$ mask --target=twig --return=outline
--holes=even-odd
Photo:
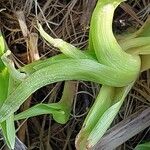
[[[89,26],[89,24],[93,10],[96,4],[97,0],[87,0],[87,2],[83,9],[84,9],[83,12],[83,16],[82,14],[80,22],[83,28],[83,29],[87,29]]]

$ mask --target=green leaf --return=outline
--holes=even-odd
[[[7,69],[6,68],[0,72],[0,107],[1,107],[3,103],[7,96],[9,81],[9,74]]]
[[[56,39],[52,38],[49,34],[47,34],[39,23],[38,24],[38,31],[39,31],[41,36],[52,45],[57,48],[59,48],[61,52],[65,54],[67,56],[71,58],[80,59],[81,57],[81,59],[85,58],[88,59],[86,58],[92,59],[92,57],[83,52],[82,51],[71,44],[66,42],[61,39]]]
[[[22,73],[15,68],[14,65],[13,61],[12,60],[8,58],[11,54],[11,52],[12,51],[8,50],[1,56],[1,59],[9,72],[10,73],[12,78],[19,81],[25,80],[23,79],[26,78],[26,74]]]
[[[3,135],[5,139],[7,145],[10,149],[14,149],[15,143],[15,135],[16,137],[15,133],[14,120],[14,115],[11,115],[11,116],[7,118],[7,120],[1,123],[1,124]]]
[[[8,70],[9,70],[2,61],[0,58],[0,106],[1,108],[6,99],[8,95],[11,91],[12,88],[13,90],[12,84],[10,84],[10,75]],[[7,119],[7,120],[1,123],[1,126],[3,134],[4,137],[8,147],[11,149],[14,149],[15,141],[15,132],[14,121],[14,117],[12,113]],[[6,44],[1,32],[0,33],[0,56],[2,56],[6,50],[7,45]]]
[[[4,54],[5,50],[5,43],[4,39],[2,35],[2,32],[0,30],[0,56],[2,56]]]
[[[150,69],[150,55],[142,55],[141,58],[142,62],[141,67],[141,72],[142,72],[146,70]]]
[[[127,36],[122,36],[120,41],[123,41],[121,42],[126,41],[127,41],[131,40],[135,38],[146,37],[150,37],[150,27],[149,29],[150,23],[150,17],[147,18],[147,19],[139,30],[133,33],[125,35]]]
[[[123,88],[115,88],[109,87],[109,89],[103,89],[102,90],[96,100],[96,105],[94,102],[94,104],[84,123],[82,128],[77,137],[76,142],[76,147],[81,150],[87,148],[89,149],[93,147],[99,140],[104,134],[111,124],[118,112],[125,98],[132,87],[133,85],[133,83],[128,86]],[[108,92],[108,94],[107,96],[102,93]],[[107,107],[106,104],[109,103],[109,104]]]
[[[131,35],[132,39],[134,37],[150,37],[150,27],[149,29],[150,23],[150,18],[149,16],[143,25],[138,31]]]
[[[77,80],[90,81],[100,83],[107,85],[116,86],[118,87],[123,86],[128,84],[137,76],[135,72],[129,72],[126,76],[120,72],[117,71],[112,68],[100,64],[95,61],[87,59],[81,59],[77,60],[71,59],[67,59],[60,61],[43,68],[35,72],[25,79],[16,89],[13,93],[9,95],[7,99],[5,101],[0,110],[0,122],[4,121],[11,113],[15,112],[24,101],[34,92],[38,89],[46,85],[56,82],[67,80]],[[134,75],[133,77],[133,73],[135,73]],[[115,81],[119,80],[119,82]]]
[[[123,88],[116,88],[116,92],[114,98],[114,103],[110,108],[106,110],[95,126],[89,136],[87,140],[88,146],[86,147],[93,147],[104,134],[111,124],[118,112],[124,100],[128,93],[131,89],[133,85],[133,83],[131,84],[130,85]]]
[[[131,49],[135,48],[133,49],[139,48],[143,46],[148,46],[150,43],[149,44],[150,40],[150,37],[138,37],[136,38],[128,39],[120,41],[119,42],[120,47],[121,46],[123,50],[129,52],[131,55],[130,50]]]
[[[138,55],[136,54],[141,55],[149,55],[150,53],[150,45],[146,45],[144,46],[138,47],[136,48],[128,49],[126,52],[130,53],[134,55]],[[150,41],[150,40],[149,39],[149,41]]]
[[[54,119],[59,123],[64,124],[68,121],[70,114],[70,110],[67,109],[69,108],[65,107],[67,106],[61,105],[58,103],[53,103],[51,104],[38,104],[21,113],[19,113],[19,114],[15,116],[15,120],[19,120],[35,116],[46,114],[52,114]]]
[[[114,97],[114,91],[115,93],[114,89],[115,89],[114,87],[106,86],[102,86],[98,95],[96,99],[87,116],[86,117],[86,118],[80,131],[76,139],[76,148],[79,149],[84,149],[86,148],[87,140],[91,132],[103,114],[111,105],[113,101],[112,101]]]
[[[150,150],[150,142],[146,142],[148,143],[141,144],[136,146],[137,147],[133,150]]]
[[[95,50],[95,53],[98,60],[101,64],[106,64],[104,65],[110,66],[115,69],[126,73],[132,71],[137,67],[136,65],[140,66],[140,62],[139,57],[135,56],[136,55],[127,54],[120,46],[114,36],[112,30],[112,25],[113,15],[116,8],[120,3],[121,1],[114,0],[110,1],[104,0],[99,0],[93,13],[90,28],[89,50],[90,49]],[[77,137],[76,141],[76,145],[77,149],[91,149],[98,141],[104,134],[112,122],[114,118],[118,112],[122,104],[125,97],[131,88],[132,84],[131,85],[126,87],[127,88],[115,88],[115,93],[113,98],[113,94],[110,94],[112,92],[113,93],[113,89],[114,88],[110,87],[110,92],[108,92],[108,97],[106,97],[102,94],[102,96],[97,98],[97,99],[86,119],[80,132]],[[128,43],[128,47],[132,48],[133,46],[129,41]],[[104,93],[106,89],[104,91],[105,85],[104,87],[100,93],[101,96],[101,92]],[[125,51],[127,48],[122,43],[122,47],[124,46]],[[115,103],[111,105],[111,104],[114,100],[116,102]],[[109,102],[110,102],[108,106],[105,105]],[[140,70],[136,70],[137,73]],[[146,45],[142,43],[141,45]],[[128,67],[130,66],[131,68]]]
[[[135,70],[136,72],[140,72],[139,71],[134,69],[138,66],[136,65],[140,66],[140,60],[138,56],[136,56],[125,53],[116,40],[112,31],[112,23],[114,12],[116,8],[121,2],[121,0],[113,0],[111,1],[99,0],[97,3],[96,7],[92,15],[91,23],[90,27],[91,27],[90,31],[92,37],[91,37],[93,45],[98,61],[102,64],[113,67],[119,70],[122,70],[122,72],[127,72],[125,73]],[[130,69],[129,67],[130,65]]]
[[[52,64],[57,62],[58,61],[69,58],[63,54],[60,54],[46,59],[45,60],[41,60],[35,61],[31,63],[26,65],[18,70],[20,70],[20,72],[24,72],[28,75],[29,75],[35,72],[36,71],[48,66]]]
[[[54,119],[59,123],[64,124],[68,121],[70,114],[72,104],[74,95],[75,93],[76,86],[75,82],[71,81],[67,81],[69,82],[65,82],[63,94],[61,99],[58,103],[44,104],[38,104],[32,107],[25,111],[20,113],[15,116],[15,120],[18,120],[35,116],[45,114],[52,114]]]

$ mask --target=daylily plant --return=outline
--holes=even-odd
[[[69,119],[74,91],[75,87],[75,83],[69,80],[91,81],[102,85],[102,86],[98,95],[83,124],[83,126],[76,139],[76,149],[81,150],[92,148],[104,134],[109,127],[119,110],[125,98],[141,72],[150,68],[150,20],[148,19],[142,27],[135,33],[114,37],[112,30],[112,24],[114,12],[116,8],[122,1],[120,0],[98,0],[97,4],[93,13],[91,20],[89,36],[89,42],[87,50],[83,51],[68,43],[60,39],[54,39],[43,30],[42,26],[38,22],[38,30],[41,36],[50,44],[60,49],[63,54],[60,54],[44,60],[36,61],[16,70],[10,57],[10,51],[8,50],[4,53],[6,49],[5,42],[1,41],[0,52],[1,59],[0,64],[0,90],[0,119],[1,127],[5,121],[5,130],[3,126],[3,134],[9,147],[13,149],[15,140],[14,132],[9,132],[8,124],[12,123],[16,120],[27,118],[43,114],[52,114],[55,121],[62,124],[66,123]],[[62,98],[59,103],[45,104],[41,103],[34,106],[25,111],[14,116],[13,113],[16,112],[23,102],[33,93],[40,88],[51,83],[59,82],[60,81],[66,81]],[[70,87],[72,87],[72,92],[70,92]],[[10,92],[7,91],[11,88]]]

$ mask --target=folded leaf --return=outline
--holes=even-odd
[[[74,95],[75,93],[76,87],[76,83],[73,81],[67,81],[69,82],[65,82],[63,94],[61,99],[58,103],[44,104],[38,104],[30,108],[25,111],[20,113],[15,116],[15,120],[18,120],[27,118],[39,115],[46,114],[52,114],[54,119],[59,123],[63,124],[67,122],[69,118],[72,104]]]
[[[11,83],[10,85],[10,75],[9,70],[5,65],[1,59],[0,60],[0,107],[2,107],[2,106],[5,101],[7,97],[13,88]],[[4,138],[7,144],[10,149],[14,149],[15,141],[15,131],[14,122],[14,118],[13,114],[10,114],[10,115],[5,121],[1,123],[1,126]],[[1,33],[0,31],[0,56],[1,56],[5,53],[6,49],[7,46]]]
[[[80,150],[88,148],[89,149],[93,147],[95,147],[94,146],[104,134],[111,124],[118,112],[125,98],[132,87],[133,85],[133,83],[128,86],[123,88],[117,88],[116,87],[115,92],[113,88],[110,88],[110,93],[108,92],[108,97],[103,96],[103,93],[107,92],[106,88],[101,90],[99,96],[101,93],[102,92],[102,96],[98,97],[97,96],[96,103],[95,105],[95,102],[92,109],[88,115],[83,125],[83,126],[76,139],[76,148]],[[93,118],[95,115],[96,122],[93,122],[92,116]],[[105,104],[109,102],[110,104],[106,108]],[[112,92],[114,92],[114,95],[112,95]],[[100,105],[96,105],[98,102],[99,104]],[[105,107],[105,111],[103,111],[104,109]],[[102,103],[100,102],[103,101]],[[98,111],[99,109],[99,113]]]

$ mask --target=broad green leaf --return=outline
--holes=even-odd
[[[20,72],[24,72],[29,75],[30,74],[34,73],[34,72],[50,65],[65,59],[66,59],[70,58],[68,57],[63,54],[60,54],[56,55],[52,57],[48,58],[44,60],[40,60],[32,62],[33,63],[28,64],[18,70],[20,70]],[[85,55],[89,55],[89,53],[87,51],[84,53],[88,53]],[[83,58],[83,59],[87,59],[85,58],[87,57]],[[94,58],[95,60],[97,59],[95,58]]]
[[[48,66],[52,64],[57,62],[58,61],[69,58],[63,54],[60,54],[46,59],[45,60],[41,60],[35,61],[27,65],[26,65],[18,70],[22,71],[20,72],[24,72],[29,75],[35,72],[36,71]]]
[[[14,114],[12,113],[5,121],[1,123],[2,131],[3,131],[3,135],[7,144],[7,145],[10,149],[14,149],[15,144],[16,134],[14,122]],[[13,92],[20,83],[20,80],[14,80],[14,79],[10,74],[9,76],[9,83],[7,95],[8,96]]]
[[[7,120],[1,123],[1,127],[2,129],[3,135],[7,144],[10,149],[13,149],[14,148],[15,140],[15,134],[14,119],[12,114],[11,116],[7,118]],[[9,79],[9,74],[7,69],[5,68],[0,74],[0,107],[1,107],[6,99],[7,95],[8,95]]]
[[[11,113],[15,112],[24,101],[34,92],[38,89],[46,85],[56,82],[67,80],[77,80],[90,81],[100,83],[107,85],[116,86],[118,87],[126,85],[132,82],[136,75],[137,76],[136,72],[129,72],[126,76],[120,72],[117,71],[109,67],[100,64],[95,61],[87,59],[81,59],[77,60],[71,59],[66,59],[61,61],[60,61],[43,68],[35,72],[25,79],[16,89],[13,93],[9,95],[7,99],[5,101],[0,110],[0,122],[4,121]],[[115,81],[119,80],[119,82]]]

